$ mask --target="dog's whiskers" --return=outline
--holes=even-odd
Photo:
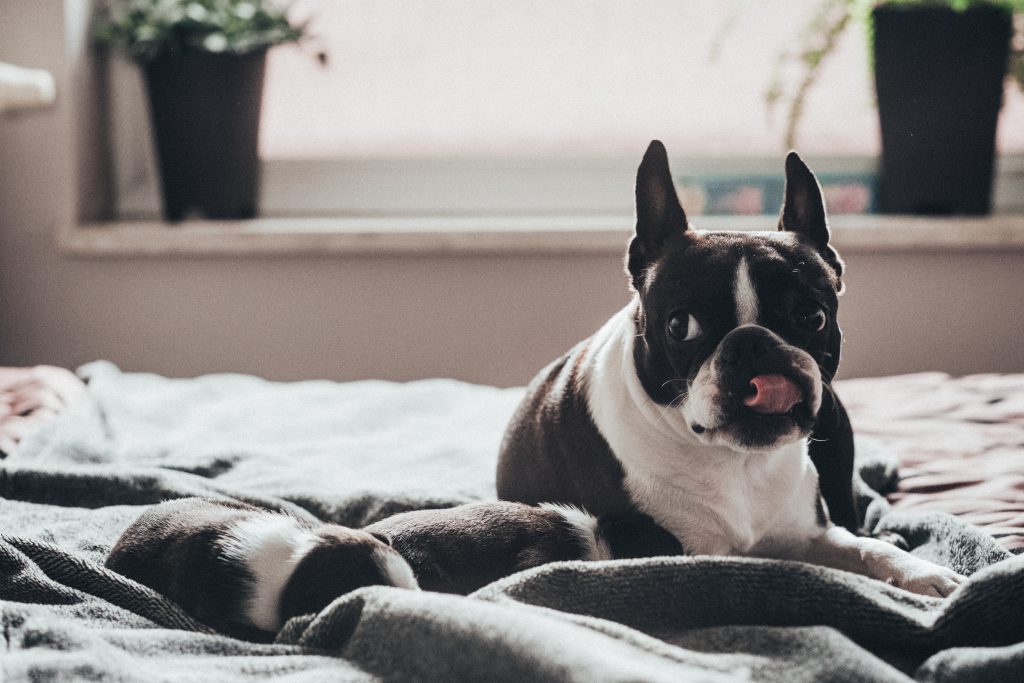
[[[666,419],[666,416],[672,411],[678,408],[686,398],[687,394],[685,392],[679,394],[668,403],[660,412],[658,421],[660,422]],[[669,380],[672,381],[685,381],[683,380]]]

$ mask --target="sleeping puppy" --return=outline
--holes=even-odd
[[[106,559],[106,566],[165,595],[201,621],[218,630],[235,636],[259,640],[277,631],[289,617],[320,611],[336,598],[361,586],[381,585],[465,594],[513,573],[555,561],[612,559],[614,548],[626,557],[650,522],[641,518],[617,518],[608,526],[578,509],[557,505],[532,506],[508,502],[474,503],[453,508],[399,513],[359,531],[329,523],[311,524],[281,513],[266,511],[240,503],[191,498],[166,502],[149,509],[124,532]],[[644,547],[666,542],[671,553],[673,538],[644,537]]]
[[[548,501],[577,505],[600,517],[643,512],[679,541],[686,552],[802,560],[864,574],[922,594],[947,595],[963,577],[874,538],[859,537],[852,490],[853,440],[849,419],[830,383],[838,367],[842,337],[836,318],[844,265],[832,246],[822,193],[812,172],[794,152],[786,160],[786,183],[778,230],[759,232],[705,232],[691,227],[677,197],[664,145],[654,140],[642,160],[636,178],[636,230],[625,256],[634,298],[595,334],[538,373],[509,425],[502,446],[497,475],[499,498],[529,503]]]
[[[365,531],[388,538],[392,546],[411,565],[421,589],[446,593],[467,594],[507,575],[555,561],[612,559],[611,550],[595,518],[574,508],[550,505],[531,506],[506,502],[470,503],[452,508],[400,513],[366,527]]]
[[[318,611],[343,594],[362,586],[385,585],[414,589],[418,586],[411,567],[381,537],[333,524],[312,525],[285,514],[262,510],[242,503],[189,498],[165,502],[148,509],[120,537],[104,563],[110,569],[151,588],[174,601],[195,618],[219,631],[244,638],[260,639],[260,634],[275,633],[289,617]]]
[[[657,547],[665,554],[671,554],[680,548],[673,537],[658,528],[645,515],[619,516],[604,521],[574,507],[545,503],[533,506],[510,502],[481,502],[445,509],[416,511],[397,514],[366,527],[365,531],[388,538],[393,546],[411,565],[421,588],[432,591],[467,594],[508,575],[555,561],[617,559],[637,556],[637,548]]]

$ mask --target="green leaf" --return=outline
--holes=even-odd
[[[95,16],[93,36],[98,43],[116,48],[137,61],[152,60],[162,55],[196,51],[240,53],[262,49],[278,44],[302,40],[306,33],[306,24],[294,24],[289,21],[286,8],[277,0],[113,0],[110,6]]]

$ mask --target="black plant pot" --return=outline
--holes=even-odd
[[[990,212],[997,117],[1001,106],[1012,25],[1011,12],[996,6],[977,6],[959,13],[948,8],[883,5],[873,10],[875,75],[882,140],[880,204],[882,211],[892,213],[937,214],[985,214]]]
[[[255,217],[258,205],[259,167],[257,144],[266,50],[241,54],[195,52],[161,57],[145,65],[145,77],[160,169],[164,217],[170,221],[180,221],[193,211],[212,219],[241,219]]]

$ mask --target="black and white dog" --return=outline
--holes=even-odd
[[[619,514],[646,514],[675,538],[686,553],[741,555],[803,560],[867,575],[918,593],[945,596],[956,587],[963,577],[876,539],[859,536],[852,492],[853,438],[846,412],[829,385],[840,363],[841,335],[836,316],[844,265],[832,246],[822,193],[813,174],[795,152],[787,156],[785,197],[777,232],[704,232],[691,228],[675,191],[664,146],[654,140],[639,167],[636,184],[637,228],[625,261],[635,297],[595,334],[546,367],[532,382],[504,437],[497,476],[499,498],[529,503],[556,502],[577,505],[604,519]]]
[[[360,530],[308,522],[242,504],[196,499],[174,500],[151,508],[126,530],[109,555],[106,566],[165,594],[210,627],[244,637],[267,637],[292,616],[319,611],[337,597],[360,586],[379,585],[467,593],[510,573],[558,560],[593,560],[679,553],[743,555],[802,560],[864,574],[922,594],[947,596],[964,577],[873,538],[858,536],[852,491],[853,439],[846,413],[829,385],[839,363],[841,336],[836,317],[844,265],[831,245],[823,199],[815,177],[794,152],[786,160],[786,191],[778,231],[757,233],[701,232],[690,228],[676,195],[663,145],[651,143],[637,176],[637,227],[626,257],[635,298],[599,331],[540,372],[506,431],[498,466],[498,493],[505,501],[399,514]]]
[[[188,498],[165,502],[150,508],[125,530],[106,558],[106,567],[166,595],[198,620],[223,633],[252,640],[266,640],[293,616],[318,612],[337,598],[359,587],[377,585],[467,594],[507,575],[554,561],[611,559],[616,539],[624,539],[626,553],[644,520],[618,517],[607,527],[594,517],[573,507],[547,504],[536,506],[500,501],[462,505],[454,508],[399,513],[359,530],[328,523],[314,523],[236,502]]]
[[[170,598],[195,618],[214,629],[243,638],[261,639],[261,634],[275,633],[289,617],[318,611],[344,593],[365,585],[388,585],[416,589],[418,584],[408,563],[388,545],[385,537],[330,524],[315,525],[281,513],[262,510],[242,503],[188,498],[164,502],[149,509],[124,531],[104,562],[107,567]]]

